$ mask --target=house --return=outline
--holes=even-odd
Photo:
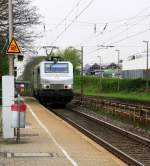
[[[146,78],[147,61],[147,56],[145,54],[143,55],[135,55],[128,57],[128,59],[123,62],[122,67],[122,77],[125,78]],[[150,62],[148,65],[148,76],[150,79]]]
[[[99,75],[100,76],[101,75],[102,77],[103,73],[103,67],[99,67],[101,66],[96,63],[92,64],[94,65],[88,66],[90,67],[86,69],[86,74],[89,75]]]
[[[105,77],[118,77],[117,75],[118,75],[118,65],[114,63],[111,63],[107,65],[106,64],[104,65],[105,64],[101,65],[101,67],[96,63],[90,66],[91,65],[85,65],[85,74],[88,75],[95,75]],[[121,70],[121,64],[119,67],[119,70]],[[119,73],[119,77],[120,77],[121,77],[121,73],[119,71],[120,75]]]

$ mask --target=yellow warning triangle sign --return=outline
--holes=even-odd
[[[21,51],[18,45],[17,44],[16,39],[13,37],[12,36],[11,42],[10,42],[8,47],[7,50],[7,54],[20,54],[21,52]]]

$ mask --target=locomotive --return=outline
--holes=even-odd
[[[51,60],[46,60],[41,62],[36,66],[35,67],[33,73],[33,92],[35,97],[41,102],[46,104],[50,103],[51,104],[66,104],[72,100],[73,98],[73,64],[68,61],[62,61],[55,57],[56,58],[51,58]]]

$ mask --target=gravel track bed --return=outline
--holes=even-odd
[[[133,125],[121,122],[122,121],[115,120],[107,116],[101,115],[101,114],[90,109],[85,108],[81,106],[77,106],[76,104],[72,103],[71,103],[67,106],[73,108],[74,108],[79,111],[82,112],[83,112],[98,119],[99,119],[112,124],[116,126],[131,132],[143,137],[148,138],[146,139],[150,139],[150,130],[148,131],[145,130],[141,128],[133,126]]]
[[[86,117],[81,115],[76,112],[71,111],[64,109],[65,110],[60,109],[58,110],[52,110],[57,114],[70,120],[81,126],[85,129],[92,133],[98,137],[103,139],[104,140],[109,143],[116,148],[120,150],[124,153],[135,159],[139,162],[145,165],[145,166],[149,166],[150,164],[149,153],[150,155],[150,147],[145,144],[141,143],[140,142],[121,133],[114,130],[115,129],[110,129],[110,128],[104,125],[102,125]],[[76,110],[80,111],[76,108],[75,110]]]

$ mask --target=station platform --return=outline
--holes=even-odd
[[[72,166],[70,165],[77,166],[125,166],[126,164],[106,150],[85,136],[76,129],[65,122],[51,112],[46,109],[33,98],[25,98],[28,105],[28,110],[26,116],[26,121],[27,121],[25,129],[21,129],[21,139],[19,144],[15,143],[15,139],[5,140],[0,140],[0,166]]]

